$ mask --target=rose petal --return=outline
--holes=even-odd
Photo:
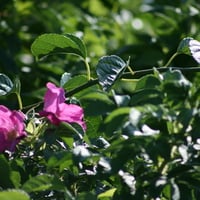
[[[44,110],[48,112],[56,113],[57,111],[57,109],[59,104],[64,102],[65,101],[64,90],[64,89],[56,87],[55,85],[51,83],[47,83],[47,90],[44,97]]]

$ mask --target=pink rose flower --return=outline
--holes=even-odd
[[[61,123],[59,122],[75,123],[79,124],[85,131],[86,127],[84,120],[83,122],[84,113],[83,115],[83,110],[80,106],[73,104],[66,104],[65,101],[65,93],[63,88],[57,87],[52,83],[48,82],[46,86],[47,90],[44,97],[44,106],[43,111],[39,112],[40,116],[44,116],[48,118],[51,123],[55,125],[59,125]]]
[[[2,152],[6,150],[12,151],[16,150],[15,149],[16,144],[18,144],[20,140],[26,136],[24,120],[25,119],[25,115],[22,112],[18,111],[12,111],[10,110],[6,107],[2,105],[0,105],[0,152]]]

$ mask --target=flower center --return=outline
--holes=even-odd
[[[16,139],[17,135],[17,132],[14,130],[13,130],[7,134],[7,139],[8,141],[12,141]]]

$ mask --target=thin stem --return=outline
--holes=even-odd
[[[128,69],[133,76],[135,73],[129,65],[128,68]]]
[[[67,96],[69,97],[74,95],[75,94],[85,89],[94,85],[98,84],[98,79],[96,78],[97,79],[92,79],[87,82],[86,83],[79,86],[67,92]],[[144,75],[155,72],[153,68],[149,69],[146,69],[142,70],[134,71],[134,75],[132,72],[128,72],[124,73],[121,77],[122,79],[126,79],[128,81],[127,77],[130,77]],[[170,67],[170,69],[174,70],[187,71],[196,72],[200,72],[200,67]],[[32,107],[33,106],[37,107],[38,106],[44,102],[42,101],[39,102],[25,107],[23,109],[27,109]],[[164,67],[160,67],[155,69],[159,71],[159,72],[163,72],[169,70],[169,68]],[[22,103],[19,103],[19,104],[22,110],[22,104]],[[21,99],[19,95],[19,97],[20,100],[17,101],[21,102]]]
[[[92,86],[96,84],[98,84],[98,79],[92,79],[94,80],[90,80],[86,83],[82,85],[81,85],[78,87],[74,89],[67,92],[67,96],[71,96],[81,91],[82,90]]]
[[[174,58],[178,55],[179,55],[179,52],[177,52],[173,54],[168,61],[164,66],[164,67],[168,67]]]
[[[84,60],[86,67],[88,80],[90,80],[91,79],[91,75],[89,63],[88,62],[86,57]]]
[[[175,70],[179,70],[184,72],[185,71],[196,72],[200,72],[200,67],[170,67],[170,69]],[[154,69],[152,68],[150,69],[146,69],[142,70],[134,71],[134,74],[135,76],[144,75],[154,72]],[[159,71],[159,72],[163,72],[168,70],[169,68],[164,67],[160,67],[155,69]],[[132,78],[132,73],[128,72],[125,73],[121,76],[125,78],[128,76],[131,76]]]
[[[16,93],[17,99],[18,99],[19,109],[22,110],[23,108],[22,101],[21,97],[19,93]]]
[[[39,105],[43,103],[43,101],[39,101],[39,102],[33,104],[23,107],[23,110],[26,110],[36,108],[36,107],[41,106]]]

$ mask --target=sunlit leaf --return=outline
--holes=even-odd
[[[200,64],[200,42],[190,37],[186,37],[188,38],[184,38],[180,43],[177,50],[178,53],[182,53],[187,55],[191,55],[196,61],[196,62]]]
[[[86,76],[84,75],[78,75],[76,76],[75,76],[70,79],[68,79],[63,86],[63,88],[65,88],[67,92],[73,89],[74,89],[79,86],[85,84],[88,80]]]
[[[190,44],[190,42],[194,40],[194,39],[190,37],[186,37],[188,38],[185,38],[180,42],[178,47],[177,50],[178,53],[183,53],[184,54],[191,55]]]
[[[178,186],[175,182],[173,178],[171,181],[172,193],[172,197],[171,195],[172,200],[180,200],[180,191]]]
[[[59,53],[65,53],[74,54],[79,56],[85,59],[87,55],[85,46],[80,38],[70,34],[62,35],[58,34],[54,34],[50,33],[51,34],[44,34],[38,37],[33,43],[31,47],[31,48],[33,55],[39,58],[52,54]]]
[[[66,72],[62,74],[60,81],[60,85],[62,88],[65,84],[66,83],[71,79],[71,74]]]
[[[98,195],[98,199],[101,199],[99,200],[106,198],[107,197],[111,197],[109,198],[113,197],[114,193],[116,190],[116,188],[111,188],[113,189],[110,189]]]
[[[96,71],[98,76],[99,82],[99,83],[102,87],[104,91],[109,91],[109,90],[115,82],[122,74],[125,69],[126,69],[127,65],[121,58],[115,55],[110,55],[112,56],[105,56],[100,59],[97,65]]]
[[[76,161],[80,162],[91,156],[91,154],[88,149],[84,146],[83,145],[80,145],[76,146],[73,150],[73,154]]]
[[[136,190],[136,186],[135,188],[136,182],[135,177],[130,174],[130,173],[122,171],[121,169],[119,172],[119,174],[123,180],[125,184],[129,187],[130,191],[131,194],[134,195]]]
[[[13,200],[11,199],[16,200],[30,200],[29,195],[22,190],[16,190],[12,189],[14,190],[0,191],[0,199],[3,200]]]
[[[13,84],[9,77],[4,74],[0,74],[0,96],[5,95],[6,95],[11,92],[11,91],[13,88]]]
[[[113,93],[113,97],[118,107],[119,105],[119,107],[122,106],[127,106],[130,100],[130,96],[128,95],[119,95],[115,94],[114,90],[111,92]]]

